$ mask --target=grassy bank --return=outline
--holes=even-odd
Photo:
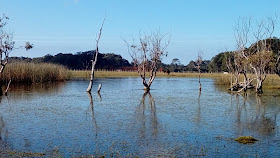
[[[34,64],[36,63],[18,62],[14,62],[12,63],[8,63],[4,71],[1,75],[1,82],[7,82],[11,79],[14,84],[14,82],[23,83],[32,83],[45,82],[58,81],[62,81],[66,80],[70,78],[70,74],[65,67],[59,65],[46,63]]]
[[[268,74],[264,82],[263,83],[263,87],[270,88],[274,88],[279,89],[280,87],[280,77],[278,75],[274,74]],[[231,75],[229,74],[222,74],[216,78],[215,79],[215,83],[218,85],[226,85],[230,86],[231,82]],[[253,79],[251,78],[255,78],[255,75],[253,74],[247,74],[248,78]],[[240,77],[240,82],[243,82],[244,80],[244,78],[242,74]],[[232,77],[232,81],[234,84],[235,80],[234,76],[232,76]],[[255,80],[251,83],[254,85],[256,85],[256,80]]]
[[[95,71],[95,78],[101,78],[120,77],[139,77],[139,74],[136,72],[116,71]],[[215,73],[202,73],[200,78],[210,78],[214,79],[216,84],[219,85],[227,85],[229,86],[231,82],[231,75],[229,74]],[[277,75],[273,74],[269,74],[264,82],[264,87],[273,88],[280,88],[280,77]],[[168,75],[167,73],[159,72],[158,71],[157,76],[158,77],[179,77],[194,78],[198,78],[199,73],[171,73]],[[89,79],[90,73],[90,71],[71,71],[73,70],[69,71],[69,72],[73,78],[76,78]],[[255,78],[254,74],[248,74],[249,79],[250,78]],[[240,80],[241,82],[243,81],[243,77],[241,74]],[[233,77],[233,82],[235,82],[234,79]],[[252,83],[255,84],[255,82]]]
[[[137,72],[131,71],[133,72],[125,71],[95,71],[95,77],[97,78],[101,78],[120,77],[139,77],[139,75]],[[170,73],[169,75],[166,73],[161,72],[157,72],[157,77],[187,77],[194,78],[198,77],[199,74],[197,73]],[[70,73],[73,78],[77,78],[88,79],[90,76],[90,71],[77,71],[69,70]],[[212,73],[203,73],[202,75],[201,73],[201,78],[216,78],[224,74]],[[147,78],[149,76],[148,72],[147,74]]]
[[[1,76],[0,82],[7,82],[11,79],[13,82],[28,83],[48,82],[55,81],[62,81],[70,79],[84,79],[88,80],[90,76],[90,71],[80,71],[68,70],[64,67],[59,65],[46,63],[34,64],[36,63],[17,62],[9,63],[5,69],[3,74]],[[139,77],[139,74],[137,72],[121,71],[95,71],[95,78],[99,78],[130,77]],[[210,78],[214,79],[217,85],[230,85],[231,81],[231,74],[213,73],[202,73],[200,78]],[[275,88],[280,88],[280,77],[277,75],[268,75],[264,83],[264,87]],[[199,73],[171,73],[169,74],[161,72],[157,72],[157,77],[177,77],[194,78],[198,78]],[[252,74],[248,74],[249,79],[256,77]],[[241,74],[240,80],[242,83],[243,77]]]

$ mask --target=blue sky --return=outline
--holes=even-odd
[[[185,66],[191,60],[195,60],[197,56],[198,51],[203,51],[203,59],[210,59],[220,52],[235,49],[235,41],[233,31],[233,27],[239,17],[251,17],[255,19],[263,19],[267,16],[271,16],[277,14],[278,18],[274,35],[280,38],[280,0],[271,0],[267,1],[261,0],[140,0],[138,1],[126,0],[23,0],[0,0],[0,14],[4,13],[10,18],[8,26],[8,31],[13,32],[15,41],[17,46],[24,45],[24,41],[29,41],[34,44],[34,48],[27,52],[23,50],[17,50],[13,51],[11,56],[41,57],[47,54],[68,53],[75,53],[81,51],[95,50],[95,40],[103,19],[106,13],[106,18],[99,46],[100,53],[116,53],[131,61],[127,48],[121,37],[125,38],[127,41],[131,41],[133,36],[136,40],[139,35],[139,30],[143,34],[148,34],[155,30],[160,29],[161,33],[170,33],[172,36],[170,45],[168,47],[169,55],[162,60],[166,63],[171,63],[173,58],[178,58]]]

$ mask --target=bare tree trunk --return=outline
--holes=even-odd
[[[243,88],[244,86],[244,91],[246,91],[248,87],[248,80],[246,72],[244,70],[243,75],[244,73],[244,83]]]
[[[150,90],[150,87],[147,83],[145,77],[141,76],[143,85],[144,86],[144,90],[148,90],[146,91]]]
[[[199,91],[201,91],[201,84],[200,77],[201,73],[199,68]]]
[[[231,85],[230,90],[233,91],[233,87],[232,78],[232,71],[231,74]]]
[[[198,56],[196,62],[197,66],[196,67],[198,70],[199,74],[198,78],[199,76],[199,91],[201,91],[201,83],[200,79],[201,73],[201,64],[203,63],[202,52],[200,52],[202,51],[198,52]]]
[[[91,92],[92,87],[94,78],[95,65],[96,65],[98,55],[99,51],[98,49],[98,45],[101,35],[103,27],[103,26],[105,19],[104,17],[104,19],[100,29],[99,35],[96,41],[96,49],[94,59],[92,61],[92,66],[90,80],[89,85],[87,89],[87,92]]]
[[[95,118],[94,109],[93,100],[92,96],[90,92],[87,92],[90,102],[90,107],[92,115],[92,121],[93,121],[96,132],[96,137],[98,134],[98,128],[97,123]]]
[[[236,85],[238,89],[240,87],[240,83],[239,79],[240,77],[240,73],[237,73],[236,78]]]
[[[262,94],[263,93],[262,86],[262,82],[263,82],[261,78],[259,76],[257,79],[256,91],[258,94]]]
[[[94,78],[94,73],[95,65],[92,61],[92,67],[91,72],[89,85],[87,89],[87,92],[91,92],[92,87]],[[97,55],[97,52],[96,53]],[[96,58],[96,60],[97,60],[97,59]]]

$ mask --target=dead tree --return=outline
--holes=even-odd
[[[245,19],[247,18],[239,18],[237,23],[234,29],[234,33],[237,44],[237,51],[232,54],[234,66],[231,67],[233,67],[233,71],[235,75],[236,81],[235,85],[232,85],[233,88],[230,89],[237,90],[240,88],[243,90],[247,90],[249,86],[252,87],[250,83],[254,80],[252,79],[248,79],[247,75],[247,71],[248,67],[246,62],[246,58],[244,58],[247,50],[246,45],[249,44],[249,38],[251,26],[251,18]],[[241,73],[243,73],[244,77],[244,82],[240,86],[239,79]]]
[[[0,74],[3,73],[3,72],[5,68],[8,63],[9,55],[11,51],[15,49],[19,49],[23,47],[15,48],[15,42],[13,39],[13,35],[12,33],[8,33],[5,29],[6,24],[7,26],[7,21],[10,19],[6,16],[4,14],[1,18],[0,16],[0,67]],[[25,49],[28,50],[32,48],[33,48],[33,44],[32,46],[29,42],[26,42]],[[2,83],[0,83],[0,96],[3,95],[2,87]],[[8,89],[7,87],[6,92],[7,94]],[[8,85],[9,85],[11,81],[10,80]]]
[[[201,91],[201,83],[200,79],[201,75],[201,65],[203,61],[202,54],[202,52],[199,52],[198,55],[196,62],[196,67],[198,71],[199,75],[199,91]]]
[[[104,18],[101,26],[99,34],[96,40],[96,48],[94,56],[93,54],[93,59],[91,60],[92,64],[90,79],[89,85],[87,89],[87,92],[91,92],[93,83],[94,77],[95,66],[97,62],[98,53],[99,53],[98,45],[101,35],[103,27],[105,20],[105,18]],[[98,92],[99,92],[101,88],[102,87],[98,88]]]
[[[247,90],[247,88],[251,88],[253,86],[245,84],[248,83],[247,71],[247,67],[245,63],[244,62],[243,56],[241,54],[239,49],[239,51],[231,52],[225,52],[226,64],[229,71],[231,75],[233,75],[235,79],[235,83],[232,83],[232,76],[231,79],[231,86],[229,89],[229,90],[233,91],[237,91],[241,88],[244,88],[244,90]],[[244,77],[244,82],[240,82],[240,77],[243,73]]]
[[[147,35],[143,37],[140,36],[139,41],[139,45],[133,44],[132,45],[128,43],[125,39],[123,39],[127,45],[128,47],[128,51],[130,55],[131,56],[135,67],[136,67],[139,74],[142,79],[142,82],[146,91],[150,90],[151,85],[154,80],[156,76],[157,69],[158,63],[164,55],[168,56],[167,55],[166,49],[170,42],[170,38],[169,36],[167,40],[165,40],[166,35],[162,35],[158,32],[155,32],[148,36]],[[147,72],[149,72],[150,77],[149,77],[148,81],[146,80]]]
[[[235,34],[238,48],[239,55],[240,53],[245,63],[254,73],[257,81],[256,86],[256,93],[263,93],[262,87],[263,83],[266,78],[269,69],[273,63],[273,54],[270,43],[266,41],[272,38],[272,35],[274,31],[275,24],[275,20],[272,18],[267,18],[267,21],[256,22],[254,26],[251,25],[251,19],[245,19],[245,18],[241,20],[243,21],[239,21],[235,30]],[[253,39],[250,47],[246,49],[246,44],[248,43],[249,37],[250,33]],[[244,84],[245,87],[241,88],[244,89],[251,83],[253,79],[249,80],[249,78]],[[246,80],[246,75],[245,78]]]
[[[2,73],[4,69],[8,62],[9,53],[14,49],[15,40],[14,42],[12,33],[8,33],[6,32],[5,27],[9,18],[4,15],[0,19],[0,52],[0,59],[1,57],[0,64],[1,64],[0,73]]]
[[[273,53],[271,49],[271,44],[267,41],[272,38],[272,35],[274,31],[275,24],[275,20],[271,18],[267,18],[267,21],[262,21],[257,23],[257,26],[255,30],[254,28],[254,36],[256,40],[256,42],[252,47],[250,51],[254,54],[250,56],[248,60],[255,74],[257,82],[256,87],[256,92],[259,93],[263,93],[262,87],[263,83],[266,78],[268,71],[268,70],[274,62],[273,61]]]

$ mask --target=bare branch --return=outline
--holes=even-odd
[[[158,63],[164,55],[167,55],[166,49],[168,45],[170,42],[170,38],[165,41],[167,33],[166,35],[161,35],[159,31],[155,32],[154,32],[149,35],[142,36],[140,30],[139,32],[139,44],[130,44],[123,38],[122,38],[127,45],[128,49],[128,53],[129,53],[139,74],[142,79],[143,84],[145,88],[145,89],[149,90],[151,85],[154,80],[156,76],[157,67]],[[147,72],[149,71],[150,76],[148,82],[146,80],[146,72]]]

